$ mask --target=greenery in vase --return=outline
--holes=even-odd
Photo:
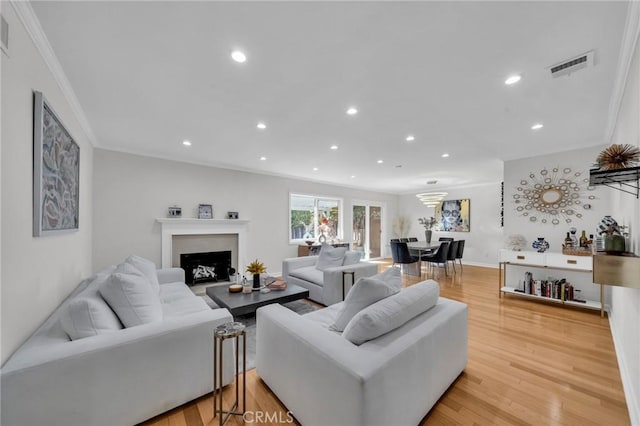
[[[418,218],[419,225],[420,224],[424,226],[426,230],[433,230],[436,226],[437,222],[435,218],[436,217],[432,217],[426,218],[428,217]]]

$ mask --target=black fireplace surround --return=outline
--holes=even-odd
[[[180,267],[185,270],[185,282],[189,285],[193,285],[208,282],[228,281],[231,268],[231,251],[220,251],[216,252],[188,253],[180,254]]]

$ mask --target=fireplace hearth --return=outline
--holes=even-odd
[[[180,267],[185,270],[185,282],[189,285],[194,285],[209,282],[215,282],[228,281],[230,272],[232,268],[231,263],[231,251],[218,251],[216,252],[186,253],[180,254]]]

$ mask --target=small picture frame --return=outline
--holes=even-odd
[[[213,214],[212,205],[210,204],[199,204],[198,209],[198,218],[201,219],[213,219]]]
[[[173,218],[179,218],[182,216],[182,212],[181,208],[176,206],[173,206],[168,208],[168,217]]]
[[[227,219],[238,219],[239,215],[238,216],[238,212],[229,211],[228,213],[227,211]]]

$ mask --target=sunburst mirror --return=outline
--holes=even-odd
[[[596,197],[587,191],[593,191],[594,187],[588,186],[589,178],[584,178],[579,170],[575,172],[570,168],[561,169],[556,167],[549,170],[545,168],[538,173],[530,173],[528,179],[522,179],[513,196],[516,213],[532,222],[549,223],[557,226],[562,221],[569,224],[575,219],[582,219],[581,209],[591,209],[591,204],[586,200],[595,200]],[[587,189],[586,194],[582,185]]]

